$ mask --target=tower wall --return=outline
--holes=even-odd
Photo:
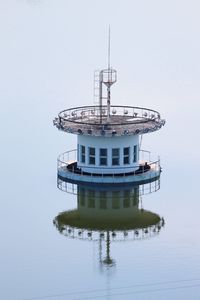
[[[98,137],[90,136],[78,135],[77,146],[77,166],[86,172],[93,173],[126,173],[131,172],[138,169],[139,153],[139,135],[128,136]],[[100,149],[107,149],[106,152],[107,155],[105,157],[105,152]],[[95,149],[95,155],[94,152],[94,147]],[[118,154],[119,152],[119,158],[117,154]],[[102,166],[102,162],[104,163]]]

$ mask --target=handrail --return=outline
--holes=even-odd
[[[110,238],[112,242],[123,242],[134,240],[143,240],[155,237],[160,233],[161,228],[165,226],[165,220],[161,217],[160,220],[156,222],[156,223],[142,228],[126,229],[125,230],[121,229],[116,229],[112,231],[111,230],[109,231],[111,235]],[[78,228],[71,225],[66,224],[62,224],[62,230],[60,230],[61,226],[59,226],[58,217],[56,217],[53,222],[56,228],[65,236],[72,239],[76,239],[86,241],[93,241],[91,242],[102,240],[106,240],[106,235],[108,231],[106,230],[93,229],[85,228]]]
[[[67,151],[60,154],[57,159],[64,163],[66,163],[66,161],[61,161],[60,157],[63,156],[67,155],[73,152],[77,153],[77,149],[74,149]],[[151,152],[150,151],[141,149],[140,148],[139,152],[144,153],[148,153],[150,156]],[[93,165],[91,168],[95,168]],[[123,167],[117,167],[120,168],[125,168]],[[133,168],[131,167],[126,167],[129,168]],[[106,169],[108,169],[107,166]],[[89,167],[91,166],[86,166]],[[150,160],[149,161],[150,163]]]
[[[71,164],[77,162],[76,157],[77,149],[73,149],[60,154],[57,160],[57,164],[58,168],[62,167],[66,167],[66,168]],[[87,166],[87,168],[97,169],[97,173],[93,172],[89,173],[89,172],[85,172],[81,170],[78,172],[74,167],[73,169],[69,171],[75,174],[83,175],[83,173],[88,173],[87,175],[90,176],[101,177],[105,177],[110,176],[117,177],[122,173],[125,177],[128,172],[120,171],[120,169],[124,169],[124,165],[123,167],[118,167],[119,172],[117,173],[99,173],[98,171],[99,167],[92,166]],[[137,164],[139,165],[128,167],[125,168],[127,169],[131,169],[130,173],[134,172],[134,175],[138,174],[139,175],[144,173],[148,171],[143,167],[146,165],[142,164]],[[147,161],[148,165],[149,167],[150,165],[150,169],[154,167],[155,171],[160,169],[160,159],[158,158],[157,160],[153,161]],[[72,153],[76,153],[74,155],[74,159],[70,160],[69,155]],[[150,157],[150,151],[144,150],[140,150],[140,152],[148,153]],[[111,170],[114,168],[108,168],[107,166],[106,170]],[[69,156],[68,157],[66,161],[65,156]],[[140,172],[138,173],[137,173],[139,168],[140,168]]]
[[[160,179],[158,179],[152,182],[143,183],[128,189],[131,195],[135,194],[135,188],[139,188],[138,191],[138,195],[139,197],[153,193],[159,190],[160,188]],[[62,191],[70,194],[77,195],[79,194],[78,185],[75,183],[71,183],[63,180],[58,177],[57,180],[57,187]],[[95,199],[98,199],[102,197],[100,193],[98,195],[98,192],[102,192],[100,191],[112,193],[118,191],[126,192],[127,191],[127,187],[123,188],[124,187],[120,187],[120,189],[115,190],[117,189],[112,190],[110,187],[107,189],[104,188],[103,190],[99,189],[95,186]],[[115,198],[121,198],[126,197],[120,194],[118,197],[115,193]],[[82,186],[80,187],[86,191],[87,191],[87,186]]]
[[[146,122],[150,120],[160,121],[160,113],[154,110],[148,108],[142,107],[123,106],[117,105],[111,105],[112,113],[113,116],[133,117],[135,119],[131,122],[130,119],[124,121],[120,120],[120,122],[110,122],[109,125],[118,126],[130,124],[134,124],[137,118],[137,123]],[[60,121],[65,121],[80,124],[95,125],[99,126],[99,123],[89,122],[95,118],[93,117],[99,117],[103,110],[103,116],[107,116],[107,105],[102,106],[88,106],[76,107],[68,109],[61,111],[58,115]],[[88,119],[84,121],[85,117]],[[106,125],[105,123],[101,125]]]

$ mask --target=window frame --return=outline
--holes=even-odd
[[[133,148],[133,163],[136,163],[138,159],[138,145],[134,145]]]
[[[130,147],[124,147],[123,150],[123,161],[124,165],[126,165],[130,164]],[[128,149],[128,154],[125,154],[125,149]],[[128,159],[128,162],[126,162],[126,159]]]
[[[112,166],[119,166],[120,164],[120,148],[112,148]],[[117,150],[118,151],[118,155],[113,155],[113,150]],[[118,160],[118,163],[113,163],[113,160],[116,159]]]
[[[84,145],[80,145],[80,150],[81,148],[80,155],[80,159],[81,163],[85,163],[86,161],[86,147]],[[83,150],[84,148],[84,152]]]
[[[95,165],[96,163],[96,148],[94,147],[88,147],[88,156],[89,160],[87,161],[89,161],[89,165]],[[92,154],[90,153],[92,148],[93,150],[94,148],[94,154]],[[90,161],[93,160],[94,160],[94,163]]]
[[[99,151],[99,165],[102,166],[107,166],[108,164],[108,149],[106,148],[100,148]],[[101,155],[101,150],[106,150],[106,155]],[[101,161],[102,159],[106,161],[106,163],[102,163]]]
[[[95,198],[95,191],[93,190],[88,190],[87,201],[87,208],[94,208],[96,207]]]

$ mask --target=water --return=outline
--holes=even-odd
[[[129,1],[117,4],[113,1],[97,3],[75,1],[73,2],[9,0],[0,2],[0,19],[1,47],[0,51],[1,141],[1,257],[0,298],[8,300],[41,299],[181,299],[200,299],[200,290],[199,189],[199,96],[200,92],[199,83],[199,37],[199,4],[195,1],[188,3],[180,1],[169,1],[167,5],[156,1],[150,4],[146,1],[140,4]],[[144,106],[159,110],[162,116],[167,119],[167,124],[161,131],[144,136],[142,147],[160,155],[163,171],[161,175],[160,188],[157,192],[142,196],[142,207],[164,219],[165,224],[157,235],[150,238],[111,242],[110,247],[110,256],[114,260],[112,268],[102,265],[99,260],[99,242],[77,239],[72,239],[60,234],[53,222],[59,214],[77,208],[77,196],[64,192],[57,188],[56,159],[59,153],[76,147],[76,137],[58,132],[52,125],[52,120],[58,111],[71,106],[92,104],[92,88],[93,72],[97,67],[105,67],[107,27],[111,23],[112,34],[111,61],[119,72],[118,83],[112,94],[113,103]],[[106,243],[102,242],[102,249],[104,259],[106,254]]]

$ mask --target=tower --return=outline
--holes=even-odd
[[[143,134],[147,134],[158,130],[165,124],[165,120],[161,119],[160,113],[151,109],[142,107],[118,105],[111,105],[111,88],[117,80],[117,71],[110,67],[110,61],[109,59],[108,67],[95,74],[95,80],[98,84],[98,104],[94,105],[70,108],[61,111],[54,120],[54,125],[63,132],[77,135],[77,149],[68,151],[62,154],[58,158],[58,175],[61,179],[73,182],[81,182],[97,184],[107,184],[144,183],[150,180],[154,180],[159,177],[161,168],[159,159],[151,161],[149,151],[145,151],[140,148],[140,138]],[[143,155],[145,158],[141,159]]]

